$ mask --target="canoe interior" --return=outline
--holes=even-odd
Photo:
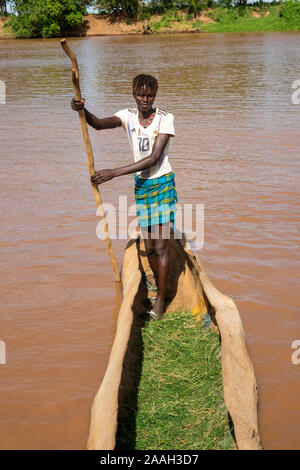
[[[191,250],[183,234],[181,239],[171,239],[169,247],[169,280],[167,291],[165,309],[166,313],[177,310],[189,310],[198,318],[208,316],[211,321],[211,327],[220,333],[222,352],[222,370],[225,401],[230,418],[233,422],[237,449],[261,449],[257,420],[257,396],[256,383],[252,364],[248,355],[243,328],[239,314],[233,301],[216,290],[209,280],[202,267],[198,258]],[[120,307],[116,334],[106,372],[92,406],[88,449],[112,450],[118,447],[118,415],[126,418],[129,433],[135,433],[135,415],[132,411],[132,406],[137,398],[137,390],[141,375],[143,355],[143,344],[141,331],[147,320],[145,314],[149,306],[149,298],[152,294],[145,280],[151,271],[148,262],[142,237],[138,233],[135,238],[131,238],[127,244],[124,257],[122,275],[123,299]],[[130,400],[131,408],[127,407]]]

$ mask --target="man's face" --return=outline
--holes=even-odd
[[[155,95],[151,90],[146,88],[142,88],[142,89],[135,93],[133,95],[137,104],[138,109],[142,112],[145,113],[150,110],[151,110],[153,103],[155,99]]]

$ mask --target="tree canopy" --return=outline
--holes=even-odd
[[[13,9],[15,13],[10,20],[10,25],[17,37],[23,38],[36,37],[52,37],[59,36],[61,33],[69,28],[75,27],[81,24],[83,16],[86,12],[86,6],[92,3],[91,1],[73,0],[15,0],[13,3]]]

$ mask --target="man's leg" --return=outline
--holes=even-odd
[[[158,268],[158,276],[157,289],[158,287],[157,299],[153,308],[153,310],[157,315],[162,315],[164,311],[164,307],[166,291],[167,283],[168,272],[169,258],[169,249],[168,251],[169,246],[168,239],[160,239],[155,241],[155,245],[154,250],[155,250]]]
[[[150,266],[153,272],[155,278],[156,286],[158,286],[158,272],[159,268],[158,266],[156,253],[154,245],[156,240],[151,237],[151,233],[153,234],[153,230],[151,231],[151,227],[148,227],[148,229],[144,228],[142,228],[144,239],[146,252],[149,263]]]
[[[169,244],[169,226],[163,225],[156,225],[156,231],[150,230],[152,228],[149,227],[147,236],[145,240],[145,246],[150,266],[154,274],[158,291],[157,294],[157,299],[153,307],[153,310],[157,315],[162,316],[164,310],[164,306],[166,291],[168,274],[169,254],[168,250]],[[152,238],[153,233],[154,231],[154,238]]]

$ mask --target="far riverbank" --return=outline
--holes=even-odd
[[[262,6],[249,6],[245,8],[214,8],[203,10],[201,14],[196,17],[180,10],[176,11],[172,10],[160,15],[154,15],[143,21],[131,19],[118,18],[113,15],[90,14],[83,17],[83,21],[80,27],[62,33],[60,37],[69,36],[81,37],[100,36],[129,35],[135,35],[165,33],[198,32],[237,32],[272,31],[300,31],[300,17],[298,20],[294,14],[291,18],[283,14],[280,6],[276,5]],[[0,39],[16,38],[12,31],[4,26],[8,19],[3,16],[0,20]]]

